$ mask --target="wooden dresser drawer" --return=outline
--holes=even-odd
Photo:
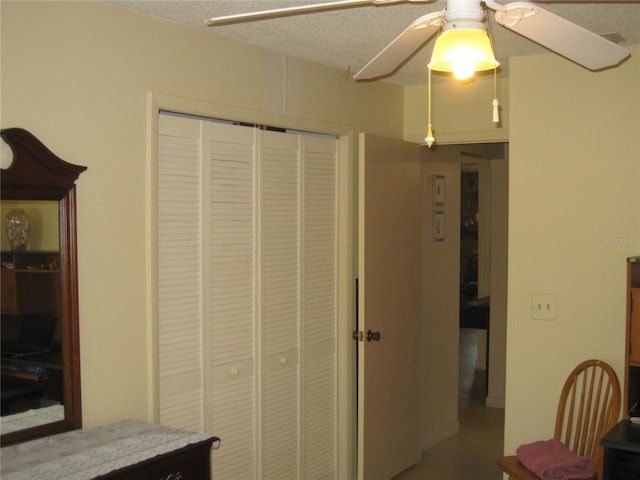
[[[180,449],[98,477],[96,479],[123,480],[210,480],[210,452],[213,439],[184,447]]]

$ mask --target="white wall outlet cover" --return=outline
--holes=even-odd
[[[557,294],[533,294],[531,297],[531,315],[532,319],[541,320],[553,320],[557,319]]]

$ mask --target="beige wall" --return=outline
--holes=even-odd
[[[431,98],[431,121],[436,142],[443,144],[455,143],[506,142],[509,138],[509,99],[508,80],[499,78],[494,86],[494,75],[483,75],[469,82],[460,82],[449,79],[438,78],[437,82],[433,78]],[[426,85],[418,85],[405,88],[405,115],[404,138],[408,141],[423,143],[428,122],[428,90]],[[496,88],[500,105],[500,123],[496,124],[492,123],[492,102]]]
[[[551,437],[557,400],[564,379],[575,365],[588,358],[599,358],[611,364],[621,376],[623,367],[625,304],[625,258],[640,252],[640,49],[634,47],[632,58],[616,69],[593,74],[554,55],[518,57],[511,60],[510,107],[508,307],[507,328],[505,451],[511,453],[522,443]],[[532,293],[557,294],[557,321],[531,320],[530,311]]]
[[[423,199],[422,203],[423,219],[422,291],[423,299],[420,334],[420,351],[421,373],[420,394],[421,418],[421,450],[426,450],[459,431],[457,400],[458,382],[459,296],[459,274],[460,246],[459,237],[460,213],[460,150],[454,146],[426,151],[422,171]],[[445,177],[445,206],[432,206],[432,175],[441,175]],[[434,242],[432,215],[433,211],[443,211],[445,215],[444,241]]]
[[[1,2],[1,127],[22,127],[31,131],[62,159],[89,167],[78,181],[78,217],[80,316],[83,412],[86,427],[124,418],[151,419],[153,414],[152,353],[152,286],[149,274],[153,255],[148,217],[154,206],[148,204],[151,188],[148,165],[148,92],[162,92],[152,97],[164,105],[184,106],[200,114],[232,113],[282,127],[325,127],[345,133],[361,130],[397,138],[402,138],[402,88],[383,83],[359,85],[344,79],[344,72],[230,41],[208,32],[164,22],[96,2]]]
[[[488,388],[486,404],[493,407],[504,407],[505,401],[506,343],[507,307],[508,279],[507,275],[508,267],[508,251],[509,171],[508,150],[504,159],[496,159],[491,161],[491,190],[490,207],[491,213],[490,254],[490,310],[491,318],[490,339]]]

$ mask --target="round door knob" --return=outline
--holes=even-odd
[[[368,342],[375,341],[380,341],[381,336],[380,332],[377,331],[375,332],[371,330],[369,330],[368,329],[366,338]]]

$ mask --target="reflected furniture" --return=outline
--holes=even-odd
[[[114,424],[73,431],[2,448],[2,461],[0,476],[5,479],[45,478],[49,480],[65,479],[156,480],[210,480],[211,449],[219,446],[219,438],[211,436],[133,420],[126,420]]]
[[[599,444],[600,440],[617,422],[620,410],[621,397],[619,381],[615,372],[610,365],[600,360],[592,359],[580,363],[570,374],[564,384],[559,401],[553,438],[566,446],[572,452],[583,457],[591,457],[591,478],[596,478],[602,469],[602,450]],[[538,476],[523,465],[517,455],[499,457],[497,464],[512,480],[539,480]]]
[[[56,318],[57,329],[51,350],[38,357],[14,357],[7,359],[3,351],[2,374],[4,391],[0,443],[5,446],[82,427],[80,376],[79,331],[76,226],[76,181],[86,167],[72,164],[60,159],[33,135],[20,127],[1,130],[0,135],[9,148],[10,164],[2,168],[0,175],[0,194],[4,208],[9,205],[26,206],[41,215],[39,236],[53,238],[54,249],[40,247],[34,239],[16,249],[12,244],[2,250],[2,329],[3,341],[13,337],[30,315],[50,315]],[[12,403],[31,399],[35,411],[18,409],[19,419],[12,418]],[[44,403],[38,398],[40,386],[43,390]],[[32,217],[32,238],[35,224]]]
[[[44,252],[38,251],[20,252],[2,251],[2,266],[12,266],[1,269],[2,291],[2,297],[1,311],[5,314],[19,315],[57,311],[58,307],[59,279],[59,252]]]
[[[39,398],[52,402],[63,404],[63,372],[64,368],[61,350],[57,348],[53,351],[22,358],[2,358],[2,368],[1,373],[2,377],[0,394],[2,399],[2,413],[1,424],[2,434],[7,433],[8,415],[13,415],[23,412],[26,408],[15,408],[12,403],[24,401],[25,395],[34,398],[35,392],[40,392]]]

